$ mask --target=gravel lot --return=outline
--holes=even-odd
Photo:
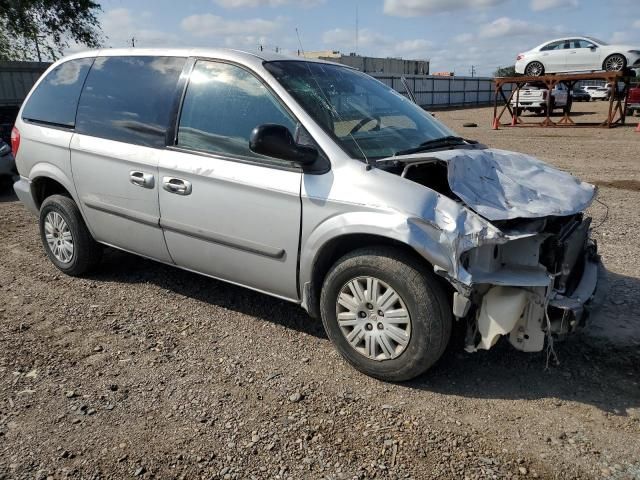
[[[416,381],[400,385],[382,383],[355,372],[334,352],[321,327],[295,305],[116,251],[108,251],[100,270],[89,278],[75,279],[59,274],[42,252],[35,220],[11,195],[0,199],[0,478],[296,478],[640,478],[640,239],[640,135],[631,126],[614,129],[491,129],[489,108],[436,112],[436,116],[464,135],[495,147],[531,153],[601,186],[600,200],[608,206],[608,218],[595,232],[608,273],[608,291],[590,327],[556,348],[561,363],[545,370],[545,354],[522,354],[502,344],[488,352],[467,354],[452,346],[435,368]],[[583,120],[592,112],[604,117],[605,103],[575,104]],[[597,202],[592,209],[595,225],[605,220],[606,208]],[[478,122],[479,128],[462,128],[463,122]]]

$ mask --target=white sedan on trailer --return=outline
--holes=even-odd
[[[540,76],[546,73],[560,73],[586,71],[623,71],[628,68],[640,68],[640,46],[634,47],[626,45],[610,45],[592,37],[571,37],[546,42],[526,52],[518,54],[515,67],[517,73],[533,76]]]

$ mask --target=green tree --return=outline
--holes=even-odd
[[[509,77],[518,76],[518,75],[515,71],[515,66],[508,66],[506,67],[498,67],[495,71],[493,75],[495,76],[493,77]]]
[[[0,0],[0,60],[56,59],[72,44],[77,44],[92,48],[100,47],[102,36],[97,16],[101,9],[99,4],[91,0]]]

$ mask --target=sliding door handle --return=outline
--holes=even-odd
[[[151,174],[139,171],[131,171],[129,179],[131,183],[137,186],[150,189],[154,187],[154,176]]]

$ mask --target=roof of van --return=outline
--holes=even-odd
[[[61,60],[65,61],[74,58],[92,57],[121,56],[176,56],[213,58],[217,59],[234,61],[247,64],[281,60],[296,61],[304,61],[337,65],[341,65],[334,62],[330,62],[313,58],[309,58],[296,56],[290,56],[266,51],[258,52],[248,52],[239,50],[219,48],[107,48],[105,49],[85,51],[70,55]]]

